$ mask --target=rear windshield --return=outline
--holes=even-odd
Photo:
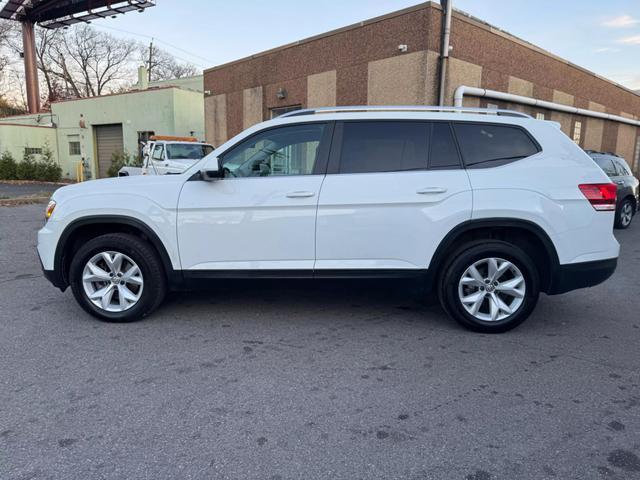
[[[176,160],[183,159],[201,159],[214,149],[209,145],[191,144],[167,144],[166,147],[168,159],[172,159]]]

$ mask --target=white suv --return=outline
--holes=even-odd
[[[552,122],[535,120],[523,113],[497,110],[420,107],[338,107],[294,112],[252,127],[226,142],[180,175],[123,178],[92,181],[58,189],[47,208],[48,221],[38,234],[38,250],[46,277],[63,291],[69,285],[83,309],[103,320],[123,322],[144,317],[160,305],[167,290],[189,287],[196,281],[215,278],[262,278],[413,277],[436,290],[446,312],[466,327],[482,332],[502,332],[517,326],[531,314],[540,293],[555,294],[598,284],[613,275],[620,247],[612,233],[615,211],[616,188],[601,169]]]

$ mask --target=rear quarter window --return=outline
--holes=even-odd
[[[611,159],[606,157],[595,157],[594,160],[603,171],[609,176],[618,176],[614,165]]]
[[[476,123],[467,123],[455,122],[454,129],[465,165],[469,167],[489,167],[503,165],[538,153],[540,148],[525,130],[517,126]]]

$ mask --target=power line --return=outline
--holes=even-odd
[[[124,33],[131,35],[147,38],[158,42],[167,45],[167,46],[182,52],[188,55],[199,59],[207,62],[207,65],[199,64],[201,66],[207,67],[216,63],[211,60],[201,56],[188,51],[182,48],[165,41],[155,36],[139,33],[113,27],[93,23],[92,25],[101,28],[103,28]],[[184,61],[195,63],[191,60],[181,59]]]

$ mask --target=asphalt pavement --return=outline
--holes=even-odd
[[[0,181],[0,199],[15,198],[29,196],[46,196],[51,195],[54,191],[63,186],[63,184],[55,183],[37,182],[31,183],[12,183]]]
[[[35,250],[36,232],[43,223],[43,204],[0,209],[0,479],[282,479],[464,479],[640,479],[640,217],[629,230],[615,233],[623,246],[618,271],[602,286],[554,297],[542,296],[534,315],[516,330],[499,336],[470,333],[448,319],[437,304],[422,302],[407,288],[355,283],[225,283],[210,291],[172,295],[156,313],[142,322],[121,325],[102,323],[84,314],[69,292],[62,293],[43,279]]]

